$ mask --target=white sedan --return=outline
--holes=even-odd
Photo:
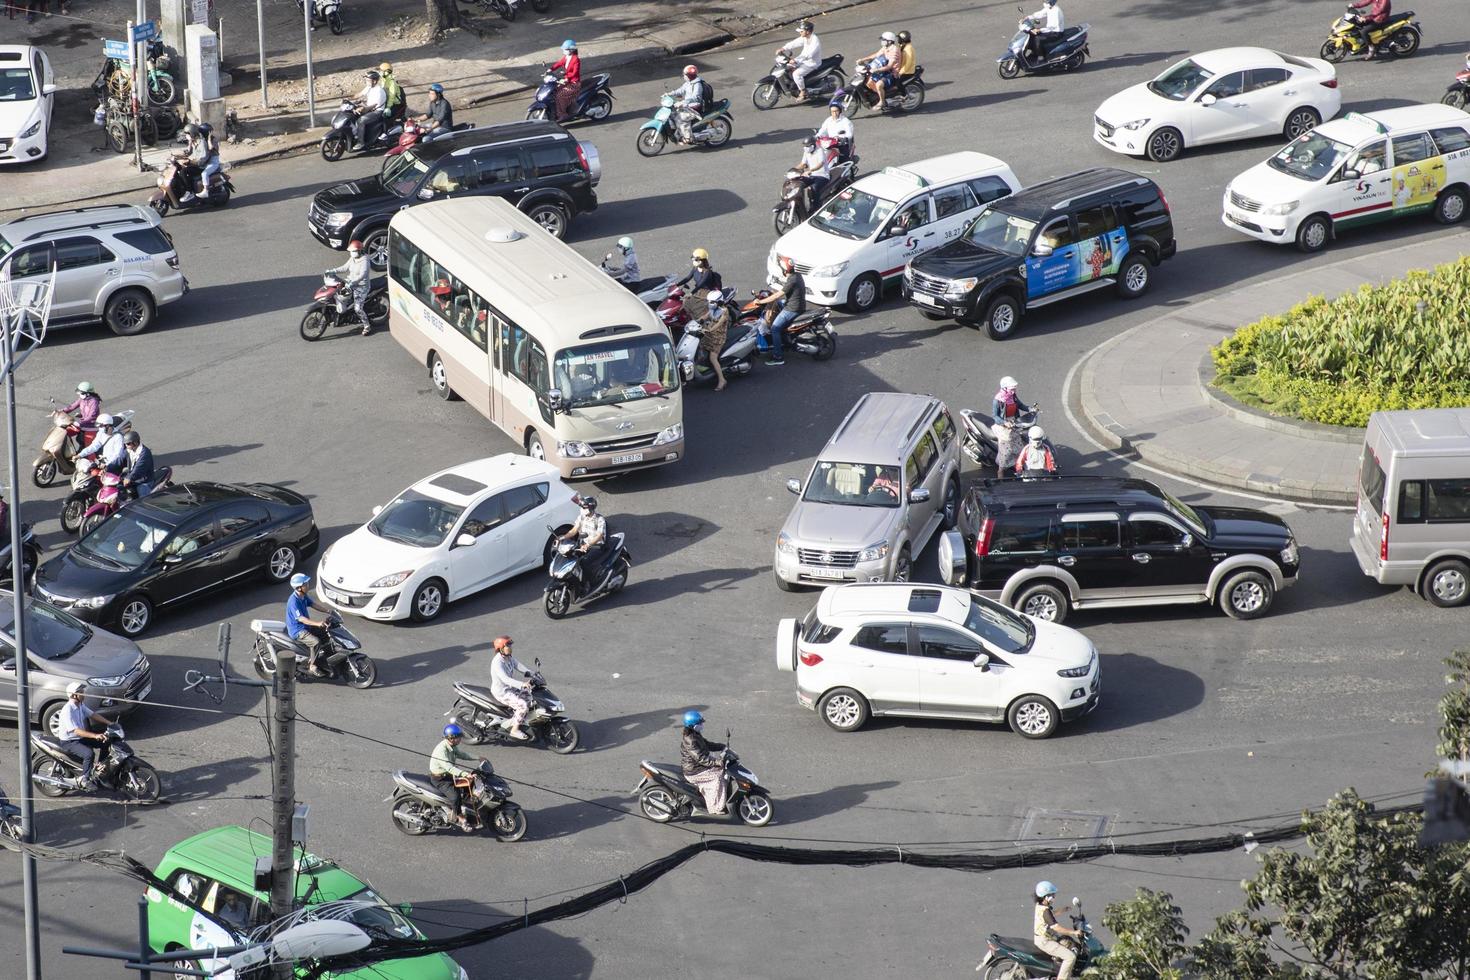
[[[563,531],[578,517],[578,497],[561,479],[555,466],[521,455],[508,453],[443,470],[408,488],[383,507],[375,507],[373,519],[331,546],[318,564],[317,597],[334,610],[377,620],[434,620],[447,604],[518,574],[547,564],[552,544],[548,526]]]
[[[1106,100],[1095,112],[1094,139],[1105,147],[1124,154],[1165,162],[1176,159],[1186,147],[1242,139],[1281,135],[1289,142],[1336,115],[1342,104],[1334,67],[1318,58],[1301,58],[1258,47],[1233,47],[1204,52],[1177,63],[1151,81],[1128,88]]]
[[[45,158],[48,152],[48,134],[57,87],[49,59],[41,49],[28,45],[0,45],[0,164],[37,162]]]

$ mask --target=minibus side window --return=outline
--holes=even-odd
[[[1423,498],[1423,481],[1402,481],[1399,486],[1398,501],[1398,515],[1397,520],[1398,524],[1424,522]]]

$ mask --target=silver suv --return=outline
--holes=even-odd
[[[960,498],[960,441],[952,415],[940,400],[930,395],[874,392],[862,396],[837,429],[816,460],[805,483],[789,479],[786,487],[801,498],[791,511],[776,541],[773,578],[782,591],[794,591],[798,586],[873,581],[908,581],[914,559],[937,529],[955,526]]]
[[[188,282],[180,272],[178,255],[169,236],[160,227],[160,217],[151,209],[137,206],[103,205],[22,217],[0,225],[0,276],[7,275],[15,282],[43,281],[56,270],[49,323],[53,326],[102,321],[117,335],[134,335],[150,326],[159,306],[176,301],[188,291]]]

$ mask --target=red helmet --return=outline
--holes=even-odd
[[[789,273],[793,271],[794,267],[794,260],[789,256],[780,256],[778,259],[778,265],[784,272]]]
[[[698,70],[696,66],[692,64],[684,66],[683,74],[686,79],[692,79],[697,76]]]
[[[348,247],[349,251],[356,251],[361,252],[364,248],[363,241],[355,239],[349,243]]]
[[[498,653],[509,648],[513,645],[513,639],[508,635],[500,635],[493,642],[493,649]]]

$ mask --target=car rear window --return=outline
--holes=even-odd
[[[534,145],[529,148],[530,159],[536,178],[544,178],[580,172],[580,168],[570,147],[561,142],[542,145]]]
[[[155,255],[167,254],[174,251],[172,244],[159,228],[153,227],[144,228],[115,233],[115,238],[146,254]]]
[[[1382,513],[1386,478],[1384,471],[1375,455],[1370,448],[1365,447],[1362,459],[1359,488],[1363,498],[1369,503],[1375,513]]]
[[[992,553],[1044,552],[1048,549],[1052,524],[1051,516],[1043,514],[1014,514],[1000,517],[996,522],[990,547]]]
[[[831,642],[842,632],[841,628],[823,623],[818,617],[815,605],[802,622],[801,638],[804,642],[812,644],[823,644]]]

